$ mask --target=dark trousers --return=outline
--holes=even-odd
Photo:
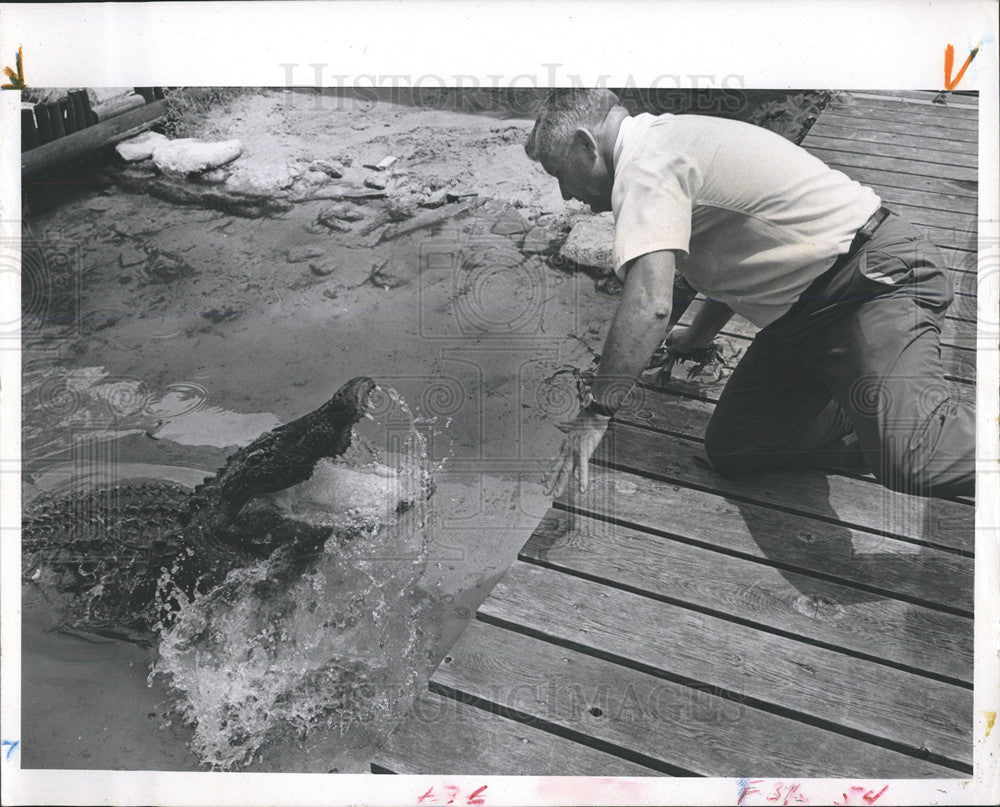
[[[811,464],[854,432],[869,470],[888,488],[920,495],[975,495],[975,419],[973,403],[956,399],[944,378],[940,350],[940,332],[944,314],[954,295],[940,252],[905,221],[892,214],[856,253],[838,263],[811,284],[787,314],[760,331],[727,383],[705,434],[707,456],[721,474],[738,474],[791,464]]]

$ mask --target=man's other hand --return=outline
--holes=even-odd
[[[544,490],[546,495],[561,496],[569,482],[576,476],[579,492],[585,492],[589,484],[589,461],[608,428],[610,418],[582,411],[575,420],[559,426],[566,434],[560,449],[560,453],[552,468],[544,480]]]

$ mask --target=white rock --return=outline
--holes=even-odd
[[[181,139],[164,142],[154,147],[152,155],[155,164],[166,175],[185,175],[191,173],[201,173],[231,162],[241,155],[243,148],[240,140],[232,140],[216,142],[203,142],[192,139]]]
[[[614,241],[614,222],[610,215],[583,218],[574,225],[560,251],[561,256],[582,266],[597,267],[611,272],[613,268],[612,252]]]
[[[122,159],[132,162],[150,158],[155,147],[160,144],[168,142],[168,138],[161,134],[149,131],[120,143],[116,147],[116,151]]]
[[[230,191],[254,195],[273,195],[291,186],[294,182],[295,178],[290,168],[286,165],[254,164],[241,164],[233,173],[226,182],[226,189]]]

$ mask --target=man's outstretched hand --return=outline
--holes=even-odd
[[[578,491],[584,493],[589,485],[589,461],[608,428],[610,418],[583,411],[572,421],[560,426],[566,434],[561,446],[559,455],[550,471],[544,479],[544,490],[546,495],[561,496],[569,482],[575,477],[578,481]]]

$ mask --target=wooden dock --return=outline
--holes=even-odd
[[[885,490],[871,478],[800,470],[723,480],[704,461],[702,436],[721,383],[673,381],[666,391],[644,390],[619,412],[593,461],[589,492],[557,500],[372,765],[374,772],[457,774],[589,775],[961,777],[972,773],[973,591],[974,503],[910,497]],[[878,191],[885,203],[925,231],[945,254],[957,292],[942,341],[950,384],[962,396],[974,396],[976,332],[977,113],[975,97],[949,98],[946,107],[931,103],[934,93],[852,93],[826,109],[802,145],[825,161]],[[735,320],[725,331],[735,344],[748,343],[753,327]]]

